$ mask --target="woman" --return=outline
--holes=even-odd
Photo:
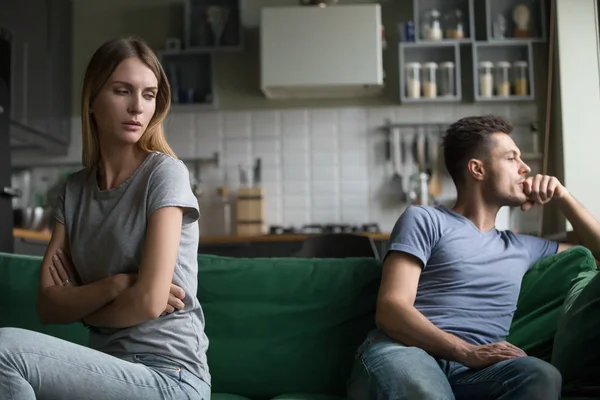
[[[139,39],[125,38],[104,43],[93,56],[85,74],[82,97],[83,169],[70,177],[56,207],[56,223],[41,268],[38,314],[43,323],[68,323],[83,321],[90,329],[90,347],[84,347],[39,333],[13,328],[0,329],[0,393],[11,399],[210,399],[210,376],[206,362],[207,338],[204,332],[204,316],[197,299],[198,203],[191,190],[187,168],[174,155],[164,138],[162,124],[170,106],[170,89],[165,74],[153,52]]]

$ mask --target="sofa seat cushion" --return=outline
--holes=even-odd
[[[251,400],[249,398],[233,394],[223,393],[211,393],[211,400]]]
[[[355,352],[370,330],[375,329],[375,307],[381,273],[381,262],[373,258],[322,259],[308,258],[263,258],[247,259],[199,255],[198,297],[206,318],[206,333],[210,340],[207,357],[212,379],[213,392],[234,393],[254,399],[268,399],[287,393],[317,393],[326,395],[345,396],[346,382],[351,370]]]
[[[595,274],[596,266],[594,258],[589,250],[579,245],[563,252],[546,258],[536,263],[524,276],[515,314],[511,326],[507,341],[524,350],[528,355],[537,357],[549,362],[551,358],[554,339],[561,310],[564,302],[567,297],[573,280],[582,274]]]
[[[292,394],[287,394],[276,396],[271,400],[344,400],[347,398],[342,397],[326,395],[307,393],[290,393]]]

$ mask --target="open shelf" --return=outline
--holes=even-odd
[[[492,41],[500,41],[511,40],[522,41],[526,40],[531,41],[546,41],[546,21],[544,0],[486,0],[486,10],[487,40]],[[528,22],[526,26],[526,30],[517,30],[517,25],[513,13],[516,6],[524,6],[529,12]],[[498,36],[499,18],[501,15],[504,19],[506,28],[504,37]],[[524,32],[520,34],[517,32]]]
[[[184,7],[184,32],[185,38],[184,43],[186,48],[198,50],[239,50],[242,46],[241,17],[241,0],[185,0]],[[224,21],[219,24],[218,21]],[[215,21],[214,25],[211,21]],[[218,32],[222,32],[219,36]]]
[[[460,50],[458,43],[451,43],[437,42],[436,44],[430,43],[423,45],[420,43],[407,43],[399,43],[399,63],[400,101],[406,103],[458,102],[462,99]],[[436,74],[436,84],[435,97],[425,96],[426,92],[422,72],[418,81],[418,85],[412,87],[407,78],[407,71],[406,67],[407,63],[436,63],[438,67]],[[453,95],[442,95],[443,89],[440,65],[448,62],[454,63],[453,79],[454,85]],[[415,91],[420,93],[419,97],[409,95]]]
[[[413,17],[415,24],[415,41],[419,43],[462,42],[470,42],[474,37],[474,15],[473,0],[413,0]],[[440,14],[439,19],[441,32],[437,30],[425,30],[424,17],[427,12],[436,9]],[[457,24],[455,18],[457,9],[462,16],[462,31],[457,28]],[[438,36],[441,40],[435,39]]]
[[[477,42],[473,44],[473,77],[474,97],[476,101],[526,101],[534,99],[534,88],[532,47],[531,42],[525,42],[521,43],[513,41],[508,42]],[[498,86],[497,67],[501,61],[510,63],[509,76],[509,90],[505,86],[503,90],[508,90],[508,95],[500,95]],[[524,88],[524,94],[516,94],[517,90],[514,71],[514,63],[523,61],[527,63],[526,82],[520,82],[520,88]],[[480,62],[488,62],[492,64],[491,77],[486,80],[480,77]],[[482,82],[488,87],[487,92],[490,93],[489,87],[491,86],[491,96],[483,96],[481,91],[485,92]]]
[[[214,60],[212,54],[198,51],[164,51],[157,53],[160,59],[171,86],[172,95],[171,99],[173,107],[190,106],[202,106],[208,108],[215,108],[217,104],[214,88],[215,77],[214,76]]]

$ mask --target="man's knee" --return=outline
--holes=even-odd
[[[452,391],[448,381],[435,359],[421,349],[413,347],[405,347],[392,341],[383,341],[367,347],[362,354],[357,355],[348,387],[348,398],[352,400],[425,399],[454,399]]]
[[[560,398],[562,383],[562,377],[559,371],[551,364],[540,359],[532,357],[523,357],[515,360],[515,366],[519,369],[524,383],[524,389],[533,395],[532,399],[546,399],[551,400]]]

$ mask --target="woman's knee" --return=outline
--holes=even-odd
[[[12,347],[13,344],[23,342],[25,336],[27,336],[27,330],[19,328],[9,327],[2,327],[0,330],[0,343],[2,343],[2,346],[0,346],[0,350],[5,347]]]
[[[20,328],[8,327],[0,328],[0,354],[12,354],[21,351],[26,351],[33,346],[39,346],[41,333]]]

